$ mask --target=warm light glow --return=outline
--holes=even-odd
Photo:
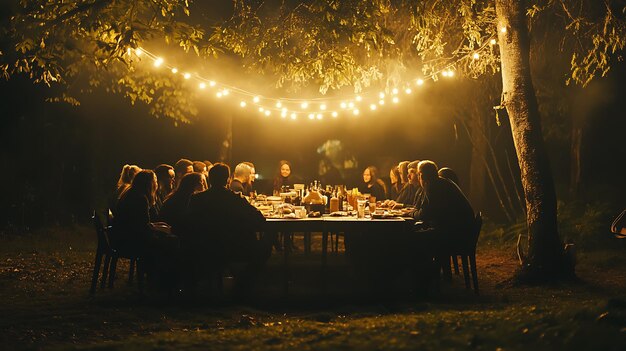
[[[453,70],[448,70],[448,75],[449,77],[453,77],[454,75],[455,74]]]
[[[141,56],[143,53],[142,49],[141,48],[137,48],[136,50],[135,48],[135,53],[137,56]]]
[[[281,113],[281,117],[284,118],[288,117],[287,116],[287,112],[286,111],[282,111]]]
[[[206,88],[206,84],[203,82],[201,83],[199,83],[199,87],[200,89],[204,89]]]
[[[393,97],[392,101],[395,105],[396,104],[399,102],[399,98],[397,97]]]
[[[183,75],[185,79],[189,79],[191,78],[191,74],[189,73],[184,73],[184,75]]]
[[[240,103],[240,107],[244,108],[245,106],[246,108],[247,104],[245,101],[241,101]]]
[[[326,110],[327,108],[326,104],[321,104],[320,107],[321,110]]]
[[[175,74],[178,72],[178,69],[176,68],[172,68],[171,71],[174,75]]]
[[[318,113],[316,117],[319,121],[320,120],[323,118],[323,115],[319,113]]]
[[[500,31],[503,33],[506,33],[507,32],[507,28],[505,27],[501,27]]]
[[[226,89],[225,88],[222,92],[224,96],[228,96],[230,94],[230,90]]]
[[[292,113],[290,116],[292,120],[295,120],[297,117],[296,113]]]
[[[443,71],[442,74],[445,78],[446,77],[448,76],[448,71]]]
[[[396,88],[395,87],[392,91],[393,96],[394,95],[397,95],[399,92],[400,91]]]
[[[421,86],[421,85],[425,84],[424,83],[423,79],[418,79],[417,81],[417,85]]]
[[[347,108],[347,104],[345,102],[341,102],[340,105],[340,106],[342,109],[346,109]]]
[[[308,116],[309,119],[313,120],[315,117],[316,116],[312,113],[311,112]]]
[[[350,102],[348,105],[348,107],[352,109],[353,107],[354,109],[354,105],[355,106],[353,102]]]
[[[406,94],[411,94],[412,93],[412,89],[410,88],[406,88],[405,91]]]
[[[223,97],[223,93],[221,92],[217,92],[216,95],[217,98],[222,98]]]
[[[157,58],[156,58],[154,62],[154,66],[156,67],[160,67],[163,63],[164,62],[163,58],[159,58],[161,57]]]
[[[288,109],[284,107],[281,109],[281,112],[286,114],[287,112],[288,114]]]
[[[261,113],[265,111],[266,110],[262,107],[259,107],[259,112],[261,112]]]
[[[496,39],[491,39],[490,42],[491,45],[495,45],[496,43]]]
[[[282,105],[281,101],[277,101],[279,102],[276,102],[275,106],[278,108],[281,108],[282,106]]]
[[[333,118],[336,118],[338,115],[339,114],[335,111],[333,111],[331,115],[332,115]]]
[[[362,97],[359,95],[357,95],[355,99],[357,100],[355,101],[361,102],[362,101]]]
[[[379,94],[379,98],[383,99],[384,97],[385,99],[385,93],[384,92],[380,92]]]
[[[383,105],[385,104],[385,100],[381,99],[382,100],[379,100],[378,104],[382,106]]]
[[[472,57],[476,60],[480,58],[480,55],[478,53],[474,53]]]
[[[371,110],[373,111],[377,109],[377,105],[375,104],[371,104],[370,107]]]
[[[300,106],[302,109],[307,109],[309,105],[308,102],[302,102]]]
[[[213,87],[216,85],[216,82],[214,81],[210,81],[209,84],[212,88]]]
[[[128,48],[127,49],[127,54],[130,55],[131,55],[132,51],[130,47]]]
[[[353,112],[354,115],[359,115],[359,111],[360,112],[358,109],[354,109]]]
[[[271,111],[269,110],[265,110],[264,114],[266,115],[264,116],[270,116],[271,115]]]
[[[260,101],[260,97],[259,96],[255,96],[253,99],[254,104],[255,103],[258,103]]]

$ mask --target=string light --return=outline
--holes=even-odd
[[[502,26],[500,30],[502,33],[506,33],[507,32],[507,28],[504,26],[503,27]]]
[[[159,67],[163,66],[174,74],[180,74],[186,80],[195,79],[200,90],[204,90],[209,86],[218,88],[214,95],[218,98],[226,97],[232,92],[238,99],[240,108],[246,108],[249,102],[259,107],[259,111],[266,116],[270,116],[275,112],[284,119],[288,117],[292,120],[296,120],[299,115],[308,115],[312,119],[323,119],[325,112],[334,118],[339,116],[338,109],[349,109],[354,116],[358,116],[360,112],[359,106],[369,106],[370,111],[375,111],[385,105],[386,92],[356,94],[349,98],[341,100],[333,97],[327,98],[315,98],[310,101],[296,98],[275,98],[254,94],[243,89],[212,80],[187,72],[181,74],[179,68],[166,64],[164,58],[157,56],[142,48],[128,48],[126,52],[130,55],[134,54],[138,57],[144,57],[151,60],[154,67]],[[450,78],[454,76],[456,72],[450,67],[455,67],[462,60],[471,59],[476,60],[480,59],[482,54],[491,53],[489,45],[496,45],[498,41],[493,37],[487,40],[483,46],[463,56],[457,57],[456,61],[448,62],[445,68],[438,70],[434,70],[428,75],[422,78],[418,78],[411,81],[417,86],[423,86],[427,80],[437,81],[438,75]],[[400,92],[400,88],[395,87],[387,91],[393,104],[398,104],[400,100],[397,96]],[[411,94],[413,90],[404,83],[399,83],[404,86],[403,90],[405,94]],[[499,30],[506,34],[507,28],[503,25]],[[330,108],[331,112],[327,112]]]

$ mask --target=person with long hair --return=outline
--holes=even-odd
[[[161,164],[154,168],[154,171],[157,177],[158,186],[156,198],[155,211],[158,214],[160,211],[166,198],[171,194],[174,189],[175,180],[175,174],[174,169],[171,165],[165,164]]]
[[[156,201],[156,192],[158,187],[156,175],[152,170],[141,170],[134,178],[130,186],[122,193],[115,209],[113,221],[113,229],[111,237],[111,243],[114,248],[123,252],[127,252],[136,254],[144,251],[146,243],[152,235],[154,227],[150,215],[150,210]]]
[[[185,232],[186,223],[187,223],[186,213],[190,198],[194,194],[203,191],[207,189],[207,185],[205,177],[202,173],[195,172],[184,175],[177,189],[168,196],[165,201],[159,214],[159,220],[164,222],[170,225],[172,229],[172,234],[179,236]]]
[[[377,174],[378,172],[376,166],[368,166],[363,173],[363,183],[359,187],[359,191],[365,194],[369,194],[377,200],[384,200],[387,198],[386,193],[386,187],[383,181],[379,179]]]
[[[136,174],[142,170],[139,166],[133,165],[125,164],[122,168],[117,182],[114,190],[109,200],[109,209],[114,209],[121,196],[130,186]]]
[[[400,174],[397,164],[390,169],[389,178],[390,176],[390,186],[391,184],[389,191],[388,198],[392,199],[396,199],[399,194],[401,190]]]
[[[274,179],[273,188],[273,192],[275,195],[279,194],[284,186],[288,186],[289,187],[293,186],[292,175],[292,170],[291,163],[286,160],[281,160],[279,163],[278,171]]]

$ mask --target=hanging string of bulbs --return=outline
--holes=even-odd
[[[403,89],[393,87],[390,91],[370,92],[362,94],[355,94],[347,98],[329,97],[323,97],[311,99],[283,98],[278,98],[259,94],[182,70],[175,66],[168,63],[160,56],[154,54],[144,48],[128,49],[128,55],[149,58],[155,68],[166,69],[186,80],[193,80],[197,85],[198,89],[212,91],[217,99],[235,98],[240,108],[247,108],[256,109],[262,116],[269,117],[273,115],[278,115],[283,119],[297,120],[298,118],[307,117],[312,120],[321,120],[328,116],[336,118],[342,115],[357,116],[365,110],[376,111],[389,104],[395,105],[400,102],[402,95],[411,95],[414,88],[423,86],[427,81],[437,81],[439,76],[446,78],[454,77],[457,64],[462,60],[470,58],[474,60],[480,59],[481,53],[496,44],[496,39],[492,37],[475,50],[457,59],[442,66],[442,68],[426,76],[413,79],[402,84]]]

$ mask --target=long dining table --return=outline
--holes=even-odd
[[[268,233],[299,234],[318,232],[322,233],[322,245],[321,266],[322,272],[327,268],[328,244],[329,233],[341,233],[353,235],[357,235],[361,233],[381,233],[385,232],[402,233],[409,232],[413,225],[414,221],[410,218],[398,217],[384,218],[378,219],[366,217],[367,218],[357,218],[353,216],[337,217],[325,215],[324,216],[315,218],[267,218],[265,223],[260,231]],[[283,245],[284,267],[284,293],[287,294],[290,274],[290,264],[289,259],[290,251],[288,235],[283,235],[283,240],[281,244]]]

